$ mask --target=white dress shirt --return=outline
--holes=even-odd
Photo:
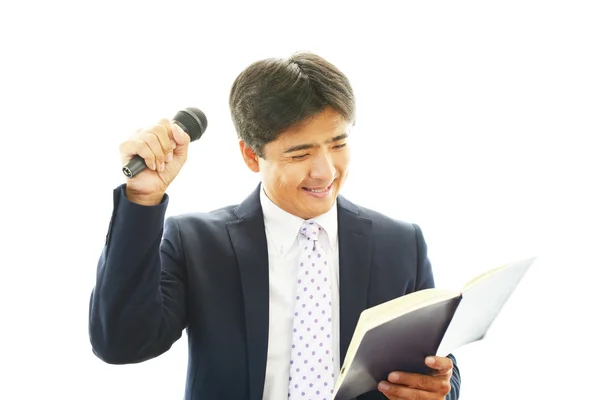
[[[269,323],[268,350],[263,400],[276,400],[287,399],[291,352],[296,280],[300,253],[298,234],[304,220],[281,209],[268,198],[261,185],[260,199],[264,217],[269,259]],[[317,223],[325,230],[327,235],[322,244],[331,268],[332,296],[332,322],[335,380],[339,374],[340,363],[339,350],[339,266],[337,218],[337,204],[335,203],[329,212],[313,219]]]

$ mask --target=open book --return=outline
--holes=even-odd
[[[388,374],[393,371],[428,373],[428,367],[423,363],[427,355],[446,356],[455,349],[466,344],[483,339],[491,324],[535,259],[530,258],[505,265],[488,271],[477,276],[466,284],[460,291],[435,288],[422,290],[402,296],[363,311],[360,317],[335,386],[334,400],[347,400],[369,391],[376,390],[379,382],[386,379]]]

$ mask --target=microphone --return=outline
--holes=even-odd
[[[198,140],[204,133],[207,127],[207,119],[204,113],[197,108],[189,107],[179,111],[174,117],[173,122],[179,126],[185,132],[190,136],[191,141]],[[127,178],[132,178],[147,167],[143,158],[136,154],[122,169],[122,171]]]

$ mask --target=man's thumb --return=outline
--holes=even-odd
[[[173,124],[173,136],[175,141],[178,146],[184,146],[188,144],[189,144],[190,140],[189,135],[183,131],[183,129],[177,124]]]

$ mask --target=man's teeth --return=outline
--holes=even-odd
[[[315,193],[322,193],[328,191],[329,187],[322,189],[315,189],[305,188],[309,191]]]

